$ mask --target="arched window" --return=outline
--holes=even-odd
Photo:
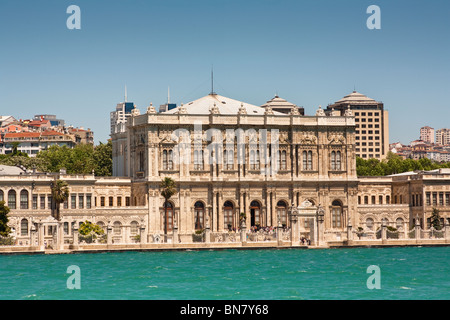
[[[11,209],[16,209],[16,191],[14,190],[10,190],[8,193],[8,207]]]
[[[132,221],[130,224],[130,232],[133,236],[134,235],[138,234],[138,225],[139,225],[137,221]]]
[[[283,226],[287,226],[287,205],[285,201],[278,201],[277,206],[277,216]]]
[[[338,200],[334,200],[332,204],[332,227],[335,228],[341,228],[342,226],[342,205],[340,201]]]
[[[117,222],[114,222],[113,227],[113,233],[116,235],[121,235],[121,228],[122,224],[118,221],[115,221]]]
[[[370,230],[372,230],[373,229],[374,221],[372,218],[367,218],[366,221],[366,227]]]
[[[20,227],[21,225],[21,236],[28,236],[28,220],[26,219],[22,219],[21,222]]]
[[[251,226],[261,225],[261,217],[260,210],[261,212],[260,203],[257,201],[252,201],[250,205],[251,222]]]
[[[205,210],[203,202],[199,201],[197,201],[194,205],[194,222],[195,228],[196,230],[200,230],[204,228]]]
[[[228,201],[227,200],[224,204],[223,210],[224,216],[224,228],[227,229],[231,229],[233,226],[233,215],[234,207],[232,202]]]
[[[166,232],[167,233],[171,232],[173,229],[173,206],[171,202],[167,202],[164,210],[163,217],[164,229]]]
[[[27,209],[29,208],[28,201],[28,191],[26,190],[22,190],[20,193],[20,209]]]
[[[396,221],[396,228],[399,229],[403,229],[404,221],[402,218],[397,218]]]

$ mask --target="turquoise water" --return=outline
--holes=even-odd
[[[265,250],[182,251],[172,252],[130,252],[54,255],[0,255],[0,299],[161,299],[204,299],[208,300],[223,299],[229,300],[244,299],[262,300],[325,299],[450,299],[450,247],[404,247],[398,248],[301,249]],[[373,273],[367,273],[367,269],[371,264],[380,267],[380,289],[368,289],[366,282]],[[67,280],[73,275],[66,269],[73,264],[80,268],[80,289],[67,289]]]

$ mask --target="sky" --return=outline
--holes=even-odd
[[[170,86],[170,101],[178,104],[191,102],[211,92],[211,69],[214,69],[214,91],[221,95],[260,106],[276,95],[305,108],[306,115],[313,115],[318,107],[333,103],[355,90],[383,103],[389,114],[390,142],[406,143],[419,138],[419,128],[427,125],[437,129],[450,127],[450,38],[450,1],[356,0],[327,1],[209,0],[122,1],[114,0],[44,0],[38,1],[0,0],[0,115],[11,115],[19,119],[31,118],[36,114],[54,114],[68,124],[94,130],[95,143],[106,142],[110,131],[109,118],[117,103],[124,102],[124,89],[126,85],[128,97],[143,113],[151,102],[156,107],[167,102],[167,91]],[[67,21],[72,15],[66,12],[69,5],[77,5],[81,12],[80,29],[67,29]],[[373,14],[366,11],[371,4],[380,7],[380,29],[369,29],[366,22]]]

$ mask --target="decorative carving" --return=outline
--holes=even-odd
[[[326,116],[325,112],[324,111],[321,107],[321,106],[320,104],[318,109],[319,110],[317,110],[315,115],[318,116]]]

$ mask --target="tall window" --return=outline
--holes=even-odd
[[[332,227],[335,228],[341,228],[342,226],[342,205],[340,201],[336,200],[332,202]]]
[[[115,221],[117,222],[114,222],[113,227],[113,233],[116,235],[121,235],[121,223],[119,221]]]
[[[194,170],[203,170],[204,167],[203,162],[203,150],[194,150]]]
[[[136,221],[132,221],[130,224],[130,232],[132,235],[136,235],[138,232],[138,222]]]
[[[122,206],[122,197],[120,196],[118,197],[117,198],[117,206],[120,207]]]
[[[224,228],[227,229],[233,227],[233,220],[232,222],[233,214],[233,205],[230,201],[226,201],[224,204],[223,213],[224,211]]]
[[[200,230],[204,228],[204,219],[205,211],[203,202],[199,201],[197,201],[194,206],[194,220],[195,228],[196,230]]]
[[[11,209],[16,209],[16,191],[14,190],[10,190],[8,193],[8,207]]]
[[[224,163],[223,169],[226,170],[232,170],[233,168],[234,153],[233,150],[229,149],[231,150],[224,150],[223,159],[223,165]]]
[[[84,207],[84,194],[79,194],[78,202],[80,210],[81,209],[85,208]]]
[[[173,170],[173,152],[172,150],[166,151],[168,150],[164,150],[163,153],[163,170]]]
[[[287,205],[285,201],[278,201],[277,206],[277,216],[283,226],[286,226],[287,224]]]
[[[260,205],[258,201],[252,201],[250,205],[251,222],[251,226],[261,225]]]
[[[38,210],[38,197],[37,195],[33,195],[32,200],[32,209],[36,210],[37,208]]]
[[[167,150],[163,150],[163,170],[167,170],[168,168],[168,154]]]
[[[287,170],[287,153],[284,149],[283,151],[278,151],[278,157],[277,161],[279,170]]]
[[[28,236],[28,220],[26,219],[22,219],[21,222],[21,236]]]
[[[76,195],[71,195],[71,209],[76,209]]]
[[[249,156],[250,158],[249,160],[250,164],[250,169],[252,170],[256,170],[260,169],[260,162],[259,151],[257,150],[250,150]]]
[[[341,152],[339,151],[332,151],[331,154],[331,170],[341,170]]]
[[[3,190],[0,190],[0,201],[4,201],[4,194]]]
[[[113,205],[113,198],[111,195],[109,198],[109,207],[112,207]]]
[[[163,218],[163,222],[165,226],[166,227],[164,227],[167,232],[171,232],[173,228],[173,206],[171,202],[167,202],[165,209],[164,207]]]
[[[87,194],[86,197],[86,208],[89,209],[90,209],[92,205],[91,202],[91,194]]]
[[[40,195],[40,209],[45,209],[45,195]]]
[[[28,201],[28,191],[26,190],[22,190],[20,193],[20,209],[28,209],[29,206]]]
[[[302,156],[303,166],[303,170],[312,170],[312,151],[303,151]]]

